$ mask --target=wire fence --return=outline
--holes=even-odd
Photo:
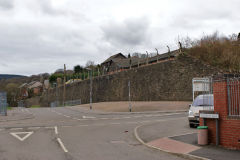
[[[64,106],[72,106],[81,105],[81,99],[77,99],[79,100],[72,100],[64,102]]]
[[[0,92],[0,114],[4,116],[7,116],[7,105],[8,107],[7,100],[7,96],[6,92]]]
[[[72,106],[81,105],[81,99],[77,99],[79,100],[71,100],[64,102],[64,104],[61,103],[61,105],[59,101],[54,101],[50,103],[50,107],[54,107],[67,106]]]

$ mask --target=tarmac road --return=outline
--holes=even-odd
[[[35,118],[16,121],[0,122],[0,160],[136,160],[156,160],[180,160],[184,158],[169,154],[145,147],[138,142],[134,136],[134,129],[138,126],[144,124],[159,123],[163,124],[162,130],[165,131],[169,130],[169,136],[179,134],[178,128],[185,132],[191,132],[187,124],[185,125],[187,117],[185,112],[171,112],[167,113],[163,112],[135,113],[131,114],[127,113],[106,113],[95,111],[90,111],[84,108],[76,107],[59,107],[55,108],[47,108],[23,109],[23,112],[27,112],[33,114]],[[172,125],[167,125],[169,121]],[[161,132],[165,134],[167,132]]]

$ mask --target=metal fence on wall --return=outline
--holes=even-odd
[[[240,116],[240,99],[239,101],[240,97],[240,77],[235,77],[229,78],[228,76],[227,81],[227,85],[228,101],[228,108],[229,116]]]
[[[81,99],[77,99],[79,100],[72,100],[64,102],[64,106],[71,106],[80,105],[81,103]],[[62,103],[60,106],[60,102],[59,101],[55,101],[50,103],[50,107],[57,107],[62,106]]]
[[[25,107],[24,101],[20,100],[22,101],[18,101],[18,107]]]
[[[0,114],[6,116],[7,116],[7,105],[8,107],[7,100],[7,96],[6,92],[0,92]]]
[[[55,101],[50,103],[50,107],[58,107],[60,103],[58,102],[60,101]]]
[[[77,100],[73,100],[67,101],[64,103],[64,106],[71,106],[80,105],[81,103],[81,99]]]

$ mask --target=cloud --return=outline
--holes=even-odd
[[[169,45],[172,49],[178,45],[174,42],[176,37],[188,36],[192,38],[196,38],[203,33],[210,33],[216,30],[227,35],[233,33],[238,33],[240,26],[240,20],[239,0],[231,0],[227,1],[221,0],[183,0],[180,2],[177,0],[116,0],[80,0],[0,0],[0,73],[7,73],[31,75],[46,72],[54,72],[57,68],[61,68],[63,64],[67,64],[68,69],[72,69],[74,65],[78,64],[85,65],[88,60],[96,61],[94,63],[100,63],[113,54],[120,52],[126,54],[136,52],[140,52],[145,53],[146,49],[150,52],[155,52],[154,48],[158,48],[161,53],[167,51],[166,45]]]
[[[14,6],[14,0],[0,0],[0,11],[2,9],[7,10],[12,9]]]
[[[148,33],[150,25],[150,20],[144,17],[145,18],[140,18],[132,19],[134,18],[124,20],[123,22],[119,22],[111,21],[109,22],[101,28],[103,32],[103,39],[105,40],[114,46],[120,47],[119,46],[125,47],[141,45],[149,39],[148,36],[149,36]]]

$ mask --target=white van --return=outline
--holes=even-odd
[[[189,124],[190,127],[198,126],[199,124],[199,111],[202,110],[210,110],[210,111],[214,110],[214,101],[213,94],[203,94],[205,95],[200,95],[196,97],[192,104],[189,105],[190,109],[189,107],[189,112],[188,116]]]

